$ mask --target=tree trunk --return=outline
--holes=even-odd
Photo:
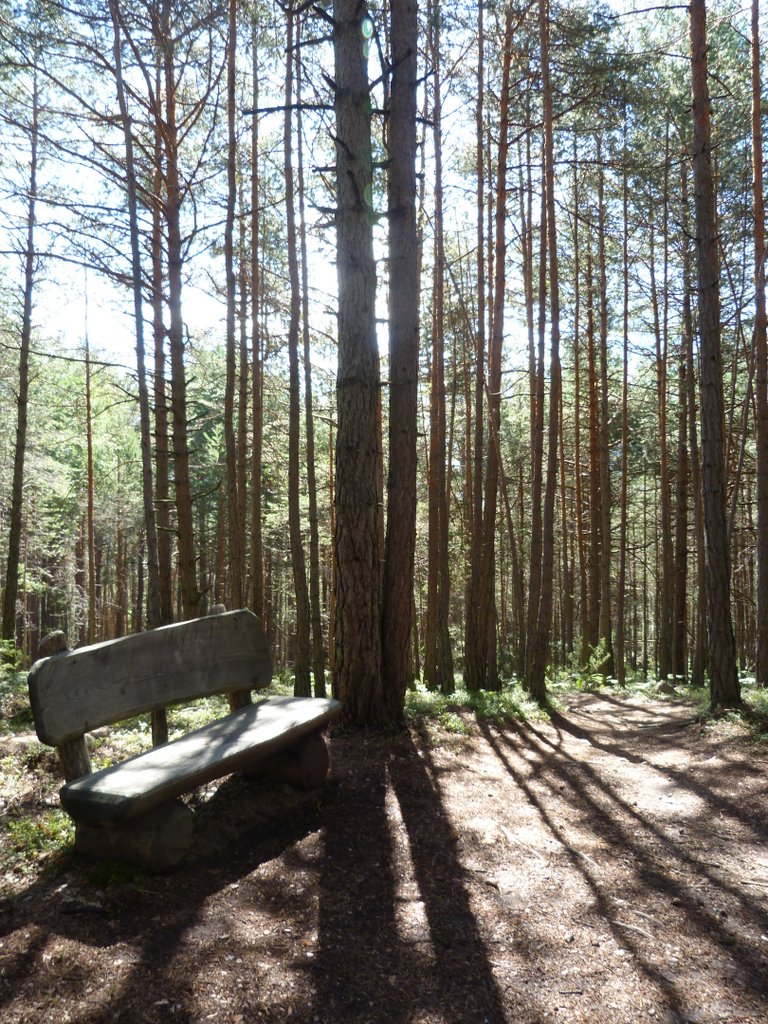
[[[315,454],[315,437],[310,340],[309,288],[306,226],[301,103],[301,68],[300,49],[297,45],[296,60],[296,87],[299,110],[297,117],[297,165],[299,208],[301,225],[300,232],[302,287],[302,326],[304,373],[305,437],[306,453],[308,511],[309,525],[309,591],[312,645],[313,690],[315,697],[324,697],[326,692],[325,679],[325,663],[320,590],[320,555]]]
[[[723,428],[724,411],[720,323],[719,260],[714,184],[711,160],[710,104],[707,74],[707,45],[706,8],[704,0],[692,0],[690,7],[693,125],[693,163],[695,195],[701,376],[700,382],[701,418],[702,482],[706,554],[707,610],[709,647],[710,702],[712,709],[738,705],[741,699],[736,664],[735,644],[730,603],[730,569],[727,536]]]
[[[440,15],[438,6],[433,3],[430,17],[434,99],[433,120],[433,137],[435,168],[434,203],[434,259],[431,362],[430,373],[429,526],[428,548],[429,552],[427,621],[425,632],[424,671],[426,686],[449,694],[454,688],[452,656],[448,631],[450,576],[448,560],[448,499],[446,460],[446,407],[444,317],[445,260],[443,222],[442,151],[440,52]]]
[[[651,291],[656,349],[656,377],[659,441],[660,492],[659,507],[661,520],[660,531],[660,597],[657,615],[658,621],[658,673],[663,681],[671,671],[671,645],[673,589],[673,541],[667,434],[667,389],[668,339],[662,321],[659,305],[659,293],[657,288],[653,222],[651,216],[651,258],[650,267]]]
[[[127,103],[122,71],[122,51],[119,0],[109,0],[114,36],[114,72],[124,136],[127,198],[128,202],[133,289],[140,423],[144,523],[147,545],[148,583],[147,623],[150,629],[162,624],[161,592],[157,528],[155,515],[152,464],[151,422],[145,360],[143,297],[143,279],[141,263],[141,243],[138,219],[138,200],[132,128]]]
[[[154,364],[155,497],[157,530],[160,597],[160,625],[170,624],[173,620],[172,573],[172,542],[170,518],[170,485],[169,462],[170,450],[168,397],[166,375],[164,307],[164,291],[162,220],[162,208],[158,197],[152,209],[152,235],[151,239]],[[155,196],[160,197],[162,185],[162,144],[159,131],[156,131],[154,150],[153,188]],[[159,95],[161,69],[157,68],[156,88]]]
[[[286,213],[287,253],[289,273],[290,301],[288,340],[289,374],[288,483],[289,529],[296,612],[296,631],[294,641],[294,692],[296,696],[309,696],[311,692],[310,669],[310,614],[305,561],[301,524],[300,491],[300,438],[301,396],[299,358],[299,337],[301,313],[301,293],[298,260],[292,151],[292,126],[294,13],[290,6],[286,9],[287,29],[287,43],[284,128],[284,169]]]
[[[227,201],[224,231],[225,284],[226,300],[226,378],[224,408],[224,427],[226,462],[227,531],[229,574],[227,603],[229,608],[236,609],[243,606],[243,561],[240,543],[241,535],[237,448],[235,425],[235,397],[237,386],[237,354],[236,321],[237,285],[236,281],[234,233],[237,197],[236,157],[237,153],[236,123],[237,113],[236,84],[237,20],[237,0],[228,0],[227,71]]]
[[[625,620],[627,565],[628,499],[629,473],[628,469],[629,451],[629,426],[628,403],[629,363],[629,266],[628,241],[629,232],[628,213],[628,158],[625,129],[623,152],[622,185],[622,277],[623,288],[622,317],[622,373],[621,460],[619,545],[619,559],[616,596],[616,673],[618,685],[623,688],[626,684],[626,625]]]
[[[602,522],[600,472],[599,390],[595,336],[594,288],[591,240],[587,241],[587,328],[586,333],[587,351],[588,425],[589,449],[589,560],[588,583],[588,646],[590,655],[597,650],[600,636],[601,560]]]
[[[613,653],[611,583],[612,575],[612,539],[611,516],[612,509],[609,436],[608,367],[608,299],[606,257],[606,214],[604,194],[604,176],[601,139],[598,135],[597,146],[598,178],[598,244],[600,311],[600,393],[599,438],[600,520],[600,532],[601,536],[599,641],[603,655],[601,670],[604,677],[614,677],[615,665]]]
[[[477,267],[477,305],[475,343],[475,386],[473,459],[471,468],[473,501],[470,546],[470,568],[465,625],[464,680],[468,689],[477,690],[483,685],[486,671],[486,630],[480,624],[481,594],[484,583],[482,576],[483,512],[485,347],[486,341],[485,192],[484,127],[485,57],[484,6],[481,2],[478,6],[478,51],[476,123],[476,165],[477,187],[476,195]]]
[[[252,374],[251,381],[253,442],[252,447],[251,478],[250,583],[251,607],[267,626],[265,612],[265,577],[262,518],[263,388],[263,362],[261,328],[261,294],[260,233],[259,126],[258,115],[254,113],[251,126],[251,264],[250,269],[251,289]],[[258,109],[259,94],[258,39],[259,23],[254,12],[251,25],[252,75],[252,100],[254,111]]]
[[[97,617],[97,599],[96,590],[97,584],[96,561],[95,527],[94,476],[93,441],[93,427],[90,350],[86,324],[85,354],[86,448],[87,458],[86,529],[88,564],[88,615],[87,636],[89,645],[95,643],[97,639],[96,621]]]
[[[542,704],[546,699],[546,675],[552,619],[553,593],[555,496],[557,477],[560,395],[561,383],[560,358],[560,305],[554,180],[553,100],[549,61],[549,39],[550,33],[549,6],[547,0],[540,0],[539,7],[542,83],[545,175],[544,187],[547,207],[547,226],[550,308],[550,384],[548,426],[548,452],[543,515],[542,576],[540,603],[531,669],[528,679],[528,689],[532,697]]]
[[[387,525],[383,587],[382,628],[382,671],[385,696],[393,722],[402,720],[404,699],[410,676],[409,645],[412,619],[414,560],[416,531],[417,395],[419,361],[419,250],[416,216],[416,102],[418,10],[417,0],[404,0],[390,7],[390,35],[392,78],[387,135],[389,162],[388,192],[389,236],[389,465],[387,488]]]
[[[18,592],[23,516],[23,495],[28,413],[29,375],[29,358],[31,334],[35,267],[37,259],[35,244],[39,126],[39,89],[36,71],[33,75],[32,104],[32,119],[30,135],[29,189],[27,202],[26,243],[24,257],[24,288],[19,360],[16,433],[5,588],[2,615],[2,638],[16,643],[16,609]]]
[[[162,53],[165,94],[165,114],[162,133],[164,146],[166,195],[163,210],[167,227],[169,331],[171,362],[171,403],[173,427],[173,449],[178,551],[178,564],[181,608],[184,618],[194,618],[199,614],[200,596],[197,583],[192,496],[190,480],[186,383],[182,307],[182,272],[183,258],[180,217],[183,194],[179,164],[179,128],[176,109],[176,71],[171,20],[171,0],[162,0],[159,41]]]
[[[372,183],[371,108],[365,45],[374,28],[356,0],[334,0],[337,220],[338,334],[336,476],[334,499],[336,514],[334,537],[336,554],[335,679],[348,721],[359,726],[385,725],[389,719],[381,684],[380,527],[378,445],[379,372],[375,317],[376,275],[372,241]]]
[[[752,0],[752,125],[755,315],[754,337],[755,359],[757,496],[757,635],[755,657],[755,675],[757,686],[768,687],[768,349],[766,324],[765,223],[763,192],[763,178],[761,92],[759,24],[759,0]]]

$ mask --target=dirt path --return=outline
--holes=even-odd
[[[693,721],[690,707],[583,694],[570,698],[567,711],[547,725],[498,727],[474,723],[471,736],[410,734],[387,739],[344,737],[334,739],[333,772],[321,802],[230,779],[201,807],[195,856],[172,876],[99,887],[88,866],[69,862],[57,874],[23,885],[17,897],[0,906],[0,1018],[6,1024],[49,1021],[106,1022],[295,1022],[327,1024],[529,1024],[553,1021],[628,1024],[642,1021],[761,1024],[768,1020],[768,858],[765,777],[768,754],[748,747],[738,735],[710,734]]]

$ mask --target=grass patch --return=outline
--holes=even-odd
[[[450,695],[430,691],[420,685],[416,690],[407,693],[405,707],[406,719],[416,725],[431,723],[438,725],[447,732],[462,735],[472,734],[476,721],[489,721],[499,724],[511,721],[547,720],[547,712],[539,707],[518,684],[507,685],[502,691],[470,691],[460,688]]]
[[[51,808],[32,814],[23,810],[7,815],[0,828],[2,852],[0,856],[0,870],[18,875],[28,875],[56,856],[64,854],[74,841],[74,823],[62,809]]]

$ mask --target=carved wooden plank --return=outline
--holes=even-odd
[[[64,786],[61,791],[61,801],[67,811],[76,821],[97,825],[127,821],[162,802],[229,773],[246,768],[299,741],[310,733],[320,730],[340,714],[341,706],[336,700],[315,698],[274,697],[242,709],[171,742]]]
[[[271,680],[272,662],[260,620],[247,609],[176,624],[64,653],[36,662],[29,675],[29,686],[37,733],[42,742],[57,746],[95,728],[177,703],[217,693],[265,688]]]

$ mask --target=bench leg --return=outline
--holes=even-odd
[[[321,732],[315,732],[306,737],[292,748],[274,755],[246,774],[254,776],[265,777],[273,781],[288,783],[296,788],[309,791],[321,787],[327,777],[329,766],[329,755],[325,740]]]
[[[135,864],[150,871],[164,871],[176,866],[188,851],[192,840],[192,811],[180,800],[174,800],[116,826],[94,826],[76,822],[75,851],[84,855],[98,859],[113,859]]]

